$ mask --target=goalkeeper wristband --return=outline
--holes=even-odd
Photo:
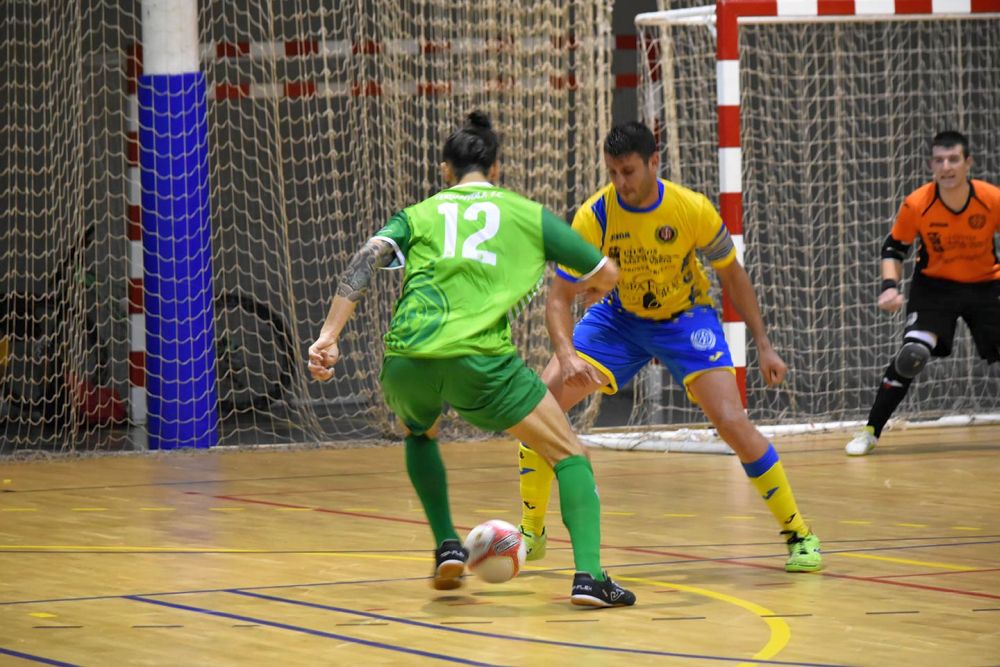
[[[881,288],[880,293],[885,291],[891,288],[898,289],[898,281],[891,279],[883,279],[881,284]]]

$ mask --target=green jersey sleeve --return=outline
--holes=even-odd
[[[381,268],[393,269],[405,266],[405,258],[410,242],[411,230],[408,216],[404,210],[393,215],[390,220],[372,237],[387,241],[394,247],[395,258],[390,264]]]
[[[602,265],[605,259],[600,250],[589,243],[567,223],[543,207],[542,212],[542,226],[545,258],[558,264],[574,270],[583,276],[588,276]]]

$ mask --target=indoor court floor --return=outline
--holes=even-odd
[[[639,597],[633,608],[592,610],[571,606],[572,555],[555,492],[548,513],[549,553],[510,582],[492,586],[470,576],[456,591],[438,592],[429,587],[434,542],[406,475],[402,447],[267,449],[96,457],[5,463],[0,468],[0,665],[411,665],[443,663],[470,665],[832,665],[986,667],[1000,664],[1000,426],[889,431],[871,456],[854,459],[844,456],[845,433],[779,438],[776,443],[803,513],[823,541],[825,569],[815,574],[786,574],[779,530],[733,456],[592,450],[602,504],[603,560],[611,575]],[[448,469],[454,518],[460,533],[491,517],[518,523],[520,501],[513,441],[442,444]]]

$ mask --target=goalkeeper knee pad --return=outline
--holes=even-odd
[[[894,367],[897,373],[904,378],[911,379],[915,377],[924,367],[931,358],[931,348],[924,341],[909,339],[904,339],[904,343],[897,355],[894,361]]]

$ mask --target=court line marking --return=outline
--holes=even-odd
[[[490,667],[499,667],[492,663],[486,663],[433,652],[388,644],[381,642],[370,640],[298,626],[226,612],[137,596],[128,595],[122,597],[129,600],[171,608],[267,626],[321,637],[329,639],[335,639],[368,647],[386,650],[418,656],[443,660],[460,664]]]
[[[784,572],[784,567],[744,561],[776,557],[772,555],[714,558],[704,558],[678,552],[630,547],[601,545],[602,549],[613,549],[631,553],[671,556],[683,560],[664,564],[676,564],[682,562],[713,562]],[[876,577],[865,577],[835,573],[828,570],[807,573],[812,576],[821,576],[830,578],[898,586],[943,593],[991,599],[1000,599],[1000,595],[942,587]],[[989,544],[994,544],[998,541],[981,541],[977,542],[961,542],[941,544],[926,544],[880,547],[865,549],[834,551],[826,551],[827,555],[832,553],[841,555],[866,551],[905,550],[920,548],[935,548]],[[374,515],[369,518],[382,519],[427,525],[423,522]],[[383,556],[358,553],[350,553],[353,557],[387,558]],[[643,563],[622,565],[632,567],[663,563]],[[0,545],[0,552],[11,550],[11,545]],[[234,550],[230,553],[252,553],[253,550]],[[349,555],[342,552],[330,552],[329,555]],[[31,547],[47,552],[50,547]],[[183,550],[172,552],[160,549],[166,553],[183,553]],[[327,510],[328,513],[342,514],[342,512]],[[105,547],[109,550],[122,547]],[[196,550],[186,550],[193,553],[200,553]],[[21,551],[26,551],[27,547],[21,546]],[[408,557],[413,559],[424,560],[419,557]],[[555,538],[553,541],[569,541]],[[201,553],[214,551],[210,549]]]
[[[876,577],[866,577],[836,573],[826,569],[806,574],[810,576],[819,576],[829,578],[897,586],[937,592],[990,599],[1000,599],[1000,595],[893,580]],[[743,561],[762,558],[774,558],[774,556],[730,557],[714,559],[699,559],[683,553],[622,547],[609,547],[624,551],[671,556],[678,558],[689,558],[691,562],[716,562],[768,570],[784,572],[784,567]],[[972,544],[994,544],[998,541],[973,543],[958,543],[923,545],[913,545],[886,547],[877,547],[870,550],[903,550],[919,548],[935,548],[955,546],[968,546]],[[865,548],[849,551],[823,552],[827,555],[851,553],[865,551]],[[640,565],[632,564],[628,566],[652,565],[656,563],[645,563]]]
[[[378,514],[373,514],[335,510],[314,506],[313,510],[317,512],[351,516],[361,518],[368,518],[414,524],[426,525],[426,521],[421,521]],[[281,507],[303,507],[298,505],[261,500],[239,496],[222,496],[206,494],[199,492],[184,492],[193,495],[206,495],[213,498],[230,501]],[[712,560],[737,565],[770,569],[783,571],[784,567],[770,566],[754,563],[743,563],[739,557]],[[630,547],[618,547],[611,545],[602,544],[601,549],[615,549],[629,552],[650,553],[652,552]],[[904,548],[924,548],[937,545],[912,545],[907,547],[892,546],[888,547],[876,547],[869,550],[886,550]],[[669,555],[689,559],[701,560],[693,555],[673,552],[659,552],[663,555]],[[822,570],[813,574],[823,575],[827,573]],[[569,543],[569,539],[553,540]],[[834,551],[829,553],[848,553],[843,551]],[[866,551],[869,549],[859,549],[858,551]],[[746,557],[748,559],[761,557]],[[905,582],[899,582],[901,586]]]
[[[151,483],[27,488],[10,491],[19,494],[93,490],[102,491],[137,488],[154,488],[227,483],[316,479],[338,479],[350,477],[389,475],[399,475],[402,471],[401,467],[374,471],[355,470],[336,473],[301,475],[287,475],[263,477],[223,477],[211,479],[192,479]],[[921,461],[929,461],[994,457],[997,446],[987,439],[980,443],[975,441],[971,449],[963,452],[953,451],[948,456],[922,456]],[[625,477],[688,474],[702,474],[719,470],[715,465],[698,466],[688,463],[693,467],[654,473],[639,473],[635,472],[609,473],[603,477]],[[782,451],[786,454],[819,454],[841,450],[839,447],[804,447]],[[486,465],[449,467],[449,471],[484,470],[509,470],[512,466],[505,463]],[[843,466],[841,461],[803,463],[784,462],[785,469],[826,466]],[[148,452],[122,452],[117,455],[136,458],[148,456]],[[881,464],[906,462],[892,460],[888,457],[879,458]],[[225,455],[237,452],[202,452],[207,455]],[[941,444],[968,444],[949,440]],[[410,488],[403,484],[386,488]],[[276,492],[263,492],[255,495],[274,495]],[[287,452],[296,452],[295,447],[287,446]],[[607,452],[603,448],[591,448],[596,452]],[[989,429],[991,425],[983,425],[979,428]],[[322,492],[318,490],[309,492]]]
[[[17,553],[48,552],[63,553],[158,554],[172,555],[179,554],[292,554],[314,556],[332,556],[369,559],[382,559],[428,562],[432,556],[412,556],[374,553],[370,551],[362,551],[286,550],[252,549],[207,547],[169,547],[73,545],[0,545],[0,552]]]
[[[70,663],[42,657],[43,656],[34,655],[0,647],[0,654],[6,655],[43,664],[50,665],[57,667],[80,667],[74,663]]]
[[[923,572],[906,574],[888,575],[880,575],[871,578],[873,579],[892,579],[916,577],[936,576],[937,577],[960,574],[970,574],[1000,571],[1000,568],[983,568],[981,569],[973,569],[965,571],[949,571],[941,572],[937,571],[931,572]]]
[[[382,620],[429,629],[497,639],[517,641],[526,643],[604,651],[614,653],[622,653],[640,655],[649,655],[729,662],[738,663],[742,665],[757,663],[803,667],[835,667],[829,663],[820,663],[768,660],[764,659],[748,662],[746,658],[715,656],[643,649],[622,648],[565,642],[524,637],[446,626],[405,618],[304,601],[252,592],[244,589],[230,589],[222,592],[260,599]],[[613,613],[628,613],[621,610]],[[656,582],[661,585],[673,585]],[[580,614],[588,614],[586,610]]]
[[[288,475],[264,477],[224,477],[212,479],[195,479],[150,483],[103,485],[34,488],[10,490],[10,492],[19,494],[70,491],[99,490],[104,491],[122,489],[172,487],[176,486],[271,481],[318,479],[328,478],[333,479],[368,476],[391,475],[399,475],[402,471],[401,467],[377,471],[357,470],[344,472],[303,475]],[[470,470],[491,470],[508,469],[513,466],[498,463],[494,465],[464,466],[449,467],[449,470],[461,471]],[[139,458],[148,456],[149,452],[136,452],[132,453],[122,452],[118,456],[132,456]],[[208,455],[221,454],[231,454],[236,452],[203,452]],[[402,483],[390,488],[405,488]]]
[[[616,576],[621,581],[640,583],[654,587],[678,590],[706,597],[739,607],[761,618],[767,625],[770,631],[770,636],[765,646],[752,656],[755,660],[768,659],[774,656],[787,646],[791,638],[791,631],[787,623],[770,610],[751,601],[699,587],[638,577]]]
[[[949,564],[945,563],[916,560],[882,556],[872,554],[852,552],[839,552],[838,555],[847,557],[876,560],[900,564],[911,565],[923,567],[933,567],[955,571],[972,571],[977,568]]]
[[[188,495],[195,495],[223,500],[283,508],[307,508],[319,513],[323,513],[360,518],[368,518],[409,524],[427,526],[426,520],[418,520],[364,512],[355,512],[343,510],[335,510],[322,507],[312,507],[294,504],[252,499],[238,496],[225,496],[206,494],[199,492],[183,492]]]
[[[400,577],[384,579],[374,579],[352,580],[270,585],[255,587],[245,587],[244,590],[279,590],[291,588],[360,585],[412,582],[426,581],[430,578],[426,576],[417,577]],[[101,595],[9,601],[0,601],[0,607],[36,604],[46,604],[66,602],[85,602],[123,599],[125,595],[115,594]],[[132,594],[143,597],[153,597],[228,592],[229,588],[217,589],[191,589],[179,591],[163,591]]]

